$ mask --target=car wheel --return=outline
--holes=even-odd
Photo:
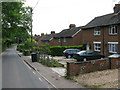
[[[87,61],[87,58],[84,58],[83,61]]]

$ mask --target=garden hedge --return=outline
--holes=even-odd
[[[66,49],[77,49],[82,50],[83,46],[84,45],[81,45],[77,46],[51,46],[50,49],[50,53],[49,54],[53,56],[62,56],[63,55],[63,51]]]

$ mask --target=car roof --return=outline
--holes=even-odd
[[[84,50],[77,53],[80,54],[86,52],[94,52],[92,51]]]
[[[80,50],[78,49],[65,49],[68,50]]]

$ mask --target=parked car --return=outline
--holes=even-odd
[[[63,51],[63,53],[66,58],[69,58],[74,57],[72,56],[78,52],[80,52],[80,50],[79,49],[67,49]]]
[[[77,61],[86,61],[91,60],[100,59],[106,57],[103,55],[101,55],[96,52],[92,51],[81,51],[77,53],[72,57],[75,59],[77,59]]]
[[[117,54],[113,54],[107,57],[111,58],[119,58],[120,56],[120,54],[116,53]]]

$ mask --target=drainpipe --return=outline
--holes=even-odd
[[[104,28],[103,31],[103,39],[102,43],[103,41],[103,45],[102,48],[103,46],[103,50],[102,54],[104,55]]]
[[[58,38],[60,39],[60,43],[59,41],[61,47],[62,45],[62,38]]]

